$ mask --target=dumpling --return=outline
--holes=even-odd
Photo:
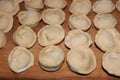
[[[0,30],[0,48],[4,47],[7,41],[7,35],[6,37],[5,33],[2,33],[4,32]]]
[[[24,26],[19,26],[15,32],[14,31],[13,38],[14,41],[17,45],[22,46],[28,48],[32,47],[35,43],[36,41],[36,35],[34,31],[30,28],[27,26],[22,25]]]
[[[61,9],[65,8],[67,4],[66,0],[45,0],[44,2],[47,7],[53,8],[57,8]]]
[[[97,14],[94,19],[93,21],[96,28],[101,29],[114,28],[116,26],[117,22],[116,18],[111,14]]]
[[[0,0],[0,11],[4,11],[10,14],[10,15],[14,15],[18,13],[17,12],[20,10],[19,3],[17,1],[13,0]]]
[[[50,24],[62,24],[65,20],[65,14],[63,10],[59,9],[47,9],[43,11],[42,14],[42,18],[45,23]]]
[[[107,51],[103,56],[102,63],[103,68],[110,74],[117,76],[119,76],[120,78],[120,69],[119,71],[120,67],[120,50],[109,50],[111,51]]]
[[[44,6],[43,0],[24,0],[25,4],[25,8],[28,10],[37,10],[37,11],[43,8]]]
[[[76,72],[80,74],[88,74],[93,71],[96,67],[96,58],[93,52],[90,48],[86,47],[82,48],[76,49],[71,49],[67,54],[67,61],[68,65],[72,71]]]
[[[12,28],[13,26],[13,16],[5,12],[1,11],[0,12],[0,30],[4,32],[5,33],[9,32]]]
[[[33,66],[34,62],[34,58],[32,53],[25,48],[20,46],[15,47],[13,50],[12,50],[8,56],[8,63],[11,70],[17,73],[23,72],[24,71],[32,66]]]
[[[44,70],[51,71],[56,71],[57,70],[61,67],[64,60],[64,54],[63,50],[56,46],[48,46],[44,48],[40,51],[39,56],[39,61],[40,65]]]
[[[41,14],[34,10],[30,10],[32,11],[23,11],[19,12],[17,16],[19,21],[22,25],[25,25],[31,27],[36,27],[40,21],[41,19]]]
[[[92,8],[95,13],[100,13],[98,14],[107,13],[111,13],[115,8],[115,7],[114,3],[110,0],[97,0],[93,5],[93,7]]]
[[[38,41],[41,46],[45,46],[58,44],[59,43],[64,39],[65,33],[65,32],[61,25],[47,25],[45,26],[41,29],[39,31],[37,35],[38,37]]]
[[[72,2],[71,7],[70,5],[69,11],[73,14],[79,14],[82,15],[80,14],[88,15],[88,14],[91,10],[92,4],[91,6],[91,1],[89,0],[80,0]]]
[[[74,15],[74,14],[70,16],[69,21],[68,23],[70,28],[73,29],[80,29],[84,31],[89,29],[91,25],[91,20],[85,15]]]
[[[71,49],[78,48],[86,46],[90,46],[92,44],[92,40],[90,35],[87,33],[80,30],[71,30],[71,32],[70,30],[65,38],[65,45],[69,48]]]
[[[120,12],[120,0],[118,0],[116,3],[116,7],[119,12]]]
[[[120,40],[120,36],[119,32],[115,29],[100,29],[97,33],[95,37],[95,42],[98,47],[103,51],[105,51],[103,52],[107,51],[111,49],[115,49],[120,48],[120,42],[119,44]]]

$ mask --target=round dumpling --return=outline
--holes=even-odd
[[[12,28],[13,26],[13,16],[9,14],[2,11],[0,11],[0,30],[4,32],[5,33],[9,32]]]
[[[73,30],[69,31],[65,39],[65,45],[69,48],[71,49],[78,48],[86,46],[90,46],[92,44],[92,40],[90,35],[87,33],[80,30]]]
[[[99,13],[100,14],[104,13],[108,13],[112,12],[115,8],[115,7],[114,3],[110,0],[97,0],[93,5],[93,7],[92,8],[95,13]]]
[[[91,20],[85,15],[74,15],[74,14],[70,16],[69,21],[68,23],[70,28],[73,29],[80,29],[84,31],[89,29],[91,24]]]
[[[45,0],[44,2],[47,7],[53,8],[57,8],[61,9],[65,8],[67,4],[66,0]]]
[[[63,10],[59,9],[47,9],[43,11],[42,14],[42,18],[45,23],[50,24],[62,24],[65,20],[65,14]]]
[[[111,49],[115,49],[120,48],[120,42],[119,44],[120,40],[120,36],[119,32],[115,29],[100,29],[97,33],[95,37],[95,42],[98,47],[103,51],[107,51]]]
[[[38,11],[32,10],[30,11],[23,11],[19,12],[17,16],[19,21],[22,25],[27,25],[25,26],[33,27],[37,26],[37,25],[40,21],[41,20],[41,16],[40,13],[36,12]]]
[[[13,38],[14,42],[18,45],[28,48],[32,47],[35,43],[36,41],[36,34],[35,33],[30,27],[26,26],[19,26],[15,32],[14,31]]]
[[[43,46],[54,45],[59,43],[64,39],[65,33],[65,32],[61,25],[47,25],[45,26],[41,29],[40,30],[37,35],[38,35],[38,41],[41,46]]]
[[[43,8],[44,6],[43,0],[24,0],[25,4],[25,8],[28,10],[37,10],[37,11]]]
[[[7,41],[7,36],[3,33],[4,32],[0,30],[0,48],[4,47]]]
[[[15,47],[13,50],[12,50],[8,56],[8,60],[9,66],[11,70],[17,73],[23,72],[24,71],[32,66],[33,66],[34,62],[34,58],[32,53],[25,48],[20,46]]]
[[[82,48],[76,49],[71,49],[67,54],[67,61],[68,65],[72,71],[76,72],[80,74],[88,74],[93,71],[96,67],[96,58],[93,52],[90,48],[86,47]]]
[[[40,51],[39,56],[39,62],[41,67],[45,70],[50,71],[54,71],[58,70],[61,66],[64,60],[64,54],[63,50],[56,46],[48,46],[46,47]]]
[[[103,68],[110,74],[117,76],[119,76],[120,78],[120,69],[119,71],[120,65],[120,50],[109,50],[111,51],[107,51],[103,56],[102,63]]]
[[[94,19],[93,21],[96,28],[101,29],[114,28],[116,26],[117,22],[116,18],[111,14],[97,14]]]
[[[13,0],[0,0],[0,11],[4,11],[10,14],[10,15],[14,15],[18,13],[17,12],[20,10],[19,3],[17,1]]]
[[[119,12],[120,12],[120,0],[118,0],[116,3],[116,7]]]
[[[88,14],[91,10],[91,5],[92,7],[90,0],[80,0],[72,2],[71,7],[70,5],[69,11],[73,14],[81,14],[79,15],[83,14],[88,15]]]

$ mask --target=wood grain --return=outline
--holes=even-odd
[[[47,72],[43,70],[39,67],[38,60],[38,55],[40,51],[43,47],[42,47],[38,44],[38,40],[36,43],[31,49],[29,49],[33,54],[35,58],[35,61],[34,66],[33,66],[27,70],[21,73],[17,74],[11,71],[9,68],[7,60],[9,52],[16,46],[13,41],[12,38],[13,33],[17,28],[20,25],[16,16],[14,16],[14,26],[11,31],[6,34],[8,39],[6,46],[4,48],[0,49],[0,77],[1,79],[6,78],[13,79],[17,79],[17,78],[25,80],[24,79],[55,79],[59,80],[63,79],[70,80],[74,79],[85,80],[115,80],[119,80],[120,78],[115,77],[108,74],[104,71],[101,65],[101,63],[102,57],[104,53],[97,48],[93,42],[93,45],[92,44],[91,48],[94,52],[97,59],[97,66],[95,70],[91,73],[87,75],[82,75],[74,73],[69,69],[66,63],[66,61],[64,61],[62,68],[55,72]],[[69,30],[68,24],[68,20],[70,15],[71,15],[68,11],[69,8],[71,3],[71,0],[66,0],[68,3],[67,7],[64,10],[66,14],[66,19],[64,23],[62,25],[66,32],[66,35],[70,29]],[[116,10],[115,9],[112,13],[117,19],[118,20],[118,24],[117,24],[116,28],[120,33],[120,12],[119,12]],[[92,24],[90,29],[87,32],[92,36],[92,40],[94,41],[95,37],[95,35],[97,31],[94,27],[94,25]],[[33,28],[33,29],[36,33],[45,25],[46,25],[42,20],[37,27]],[[68,51],[68,50],[64,45],[64,41],[61,43],[57,45],[62,48],[65,51],[65,57]],[[95,15],[96,15],[92,10],[88,16],[92,21]],[[24,3],[22,3],[20,4],[21,10],[24,10]],[[92,4],[97,0],[91,0]],[[112,0],[114,3],[115,4],[117,0]],[[40,14],[42,11],[41,9]],[[45,9],[44,7],[43,11]]]

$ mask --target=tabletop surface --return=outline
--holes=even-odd
[[[102,57],[104,53],[95,46],[95,44],[93,43],[91,47],[89,47],[93,50],[96,57],[97,63],[96,69],[91,73],[87,75],[83,75],[72,72],[68,67],[65,60],[63,65],[58,71],[52,72],[48,72],[41,69],[38,63],[38,55],[41,49],[43,49],[44,48],[39,45],[38,40],[33,47],[29,49],[33,54],[35,58],[35,60],[34,65],[25,71],[21,73],[17,74],[13,72],[9,69],[7,58],[8,58],[8,55],[12,49],[16,46],[12,39],[12,36],[14,32],[20,24],[15,14],[14,19],[14,25],[11,31],[7,33],[6,32],[7,38],[8,40],[6,45],[5,46],[5,47],[0,49],[0,78],[9,78],[11,79],[16,78],[20,78],[25,79],[23,78],[30,79],[62,79],[69,79],[92,80],[119,80],[120,78],[115,77],[108,74],[103,69],[101,65]],[[65,30],[65,34],[67,34],[70,30],[68,26],[68,20],[70,15],[71,15],[68,10],[70,6],[71,2],[71,0],[66,0],[68,4],[64,10],[66,14],[66,19],[64,23],[62,25]],[[115,27],[120,33],[120,12],[119,12],[115,9],[112,13],[116,18],[118,22],[116,27]],[[98,30],[94,27],[93,23],[92,23],[91,28],[87,31],[86,32],[90,34],[94,43],[95,35]],[[36,35],[38,31],[47,24],[46,24],[41,20],[38,26],[32,29],[36,32]],[[66,48],[64,44],[64,41],[57,45],[64,50],[65,56],[66,58],[66,55],[69,50],[69,49]],[[94,17],[97,14],[92,11],[91,11],[88,16],[91,20],[92,21],[93,21]],[[24,3],[21,3],[20,6],[21,10],[24,10]],[[91,0],[92,4],[97,0]],[[112,0],[114,3],[115,4],[117,0]],[[45,6],[44,9],[41,10],[40,13],[45,9],[47,8]]]

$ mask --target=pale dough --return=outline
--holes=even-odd
[[[82,47],[87,46],[89,47],[92,43],[92,41],[91,36],[87,33],[80,30],[72,30],[70,31],[69,31],[65,38],[65,45],[69,48],[71,49],[78,48]]]
[[[97,14],[94,19],[93,21],[96,28],[101,29],[113,28],[117,25],[117,21],[115,17],[111,14]]]
[[[13,15],[18,14],[16,13],[20,10],[19,3],[17,1],[13,0],[0,0],[0,12],[3,11],[4,11],[10,14],[11,15]]]
[[[70,16],[68,24],[69,24],[70,29],[80,29],[84,31],[88,30],[90,28],[91,24],[91,20],[85,15],[74,15],[74,14]]]
[[[110,74],[120,77],[120,69],[119,71],[120,67],[120,50],[111,50],[107,51],[103,56],[102,63],[103,68]]]
[[[50,71],[54,71],[58,70],[61,66],[64,60],[64,54],[63,50],[56,46],[48,46],[44,48],[40,51],[39,56],[39,62],[41,67],[45,70]]]
[[[65,20],[65,14],[63,10],[59,9],[47,9],[43,11],[42,14],[42,18],[45,23],[50,24],[62,24]]]
[[[115,29],[114,28],[112,29],[100,29],[97,33],[95,37],[95,42],[98,47],[103,51],[105,52],[111,49],[119,49],[120,47],[120,42],[119,44],[120,40],[120,36],[119,32]]]
[[[32,66],[33,66],[34,62],[34,58],[32,53],[25,48],[20,46],[16,46],[18,47],[13,48],[9,55],[8,56],[8,63],[11,70],[17,73],[18,73],[22,72],[26,70]]]
[[[5,33],[9,32],[12,28],[13,26],[13,16],[5,12],[1,11],[0,12],[0,30],[4,32]]]
[[[59,43],[64,39],[65,33],[65,32],[61,25],[47,25],[45,26],[41,29],[39,31],[37,35],[38,37],[38,41],[41,46],[45,46],[58,44]]]
[[[43,8],[44,6],[43,0],[24,0],[25,4],[25,8],[28,10],[37,10],[37,11]]]
[[[13,38],[14,42],[18,45],[28,48],[30,48],[35,44],[36,40],[36,34],[35,33],[30,27],[22,25],[23,26],[19,26],[15,32],[14,31]]]
[[[67,61],[68,65],[72,71],[76,72],[80,74],[88,74],[93,71],[96,67],[96,58],[93,52],[90,48],[86,47],[82,48],[76,49],[71,49],[67,54]]]
[[[41,18],[41,14],[38,12],[34,10],[31,10],[27,11],[20,11],[17,15],[19,22],[23,25],[25,25],[31,27],[36,27],[39,22],[40,22]]]
[[[93,7],[92,8],[95,13],[100,13],[98,14],[107,13],[111,13],[115,8],[115,7],[114,3],[110,0],[97,0],[93,5]]]
[[[72,2],[70,7],[69,10],[72,14],[79,14],[82,15],[80,14],[88,15],[88,14],[91,10],[92,5],[90,0],[78,0],[73,2]]]
[[[66,0],[45,0],[44,2],[47,7],[53,8],[57,8],[61,9],[65,8],[67,4]]]

